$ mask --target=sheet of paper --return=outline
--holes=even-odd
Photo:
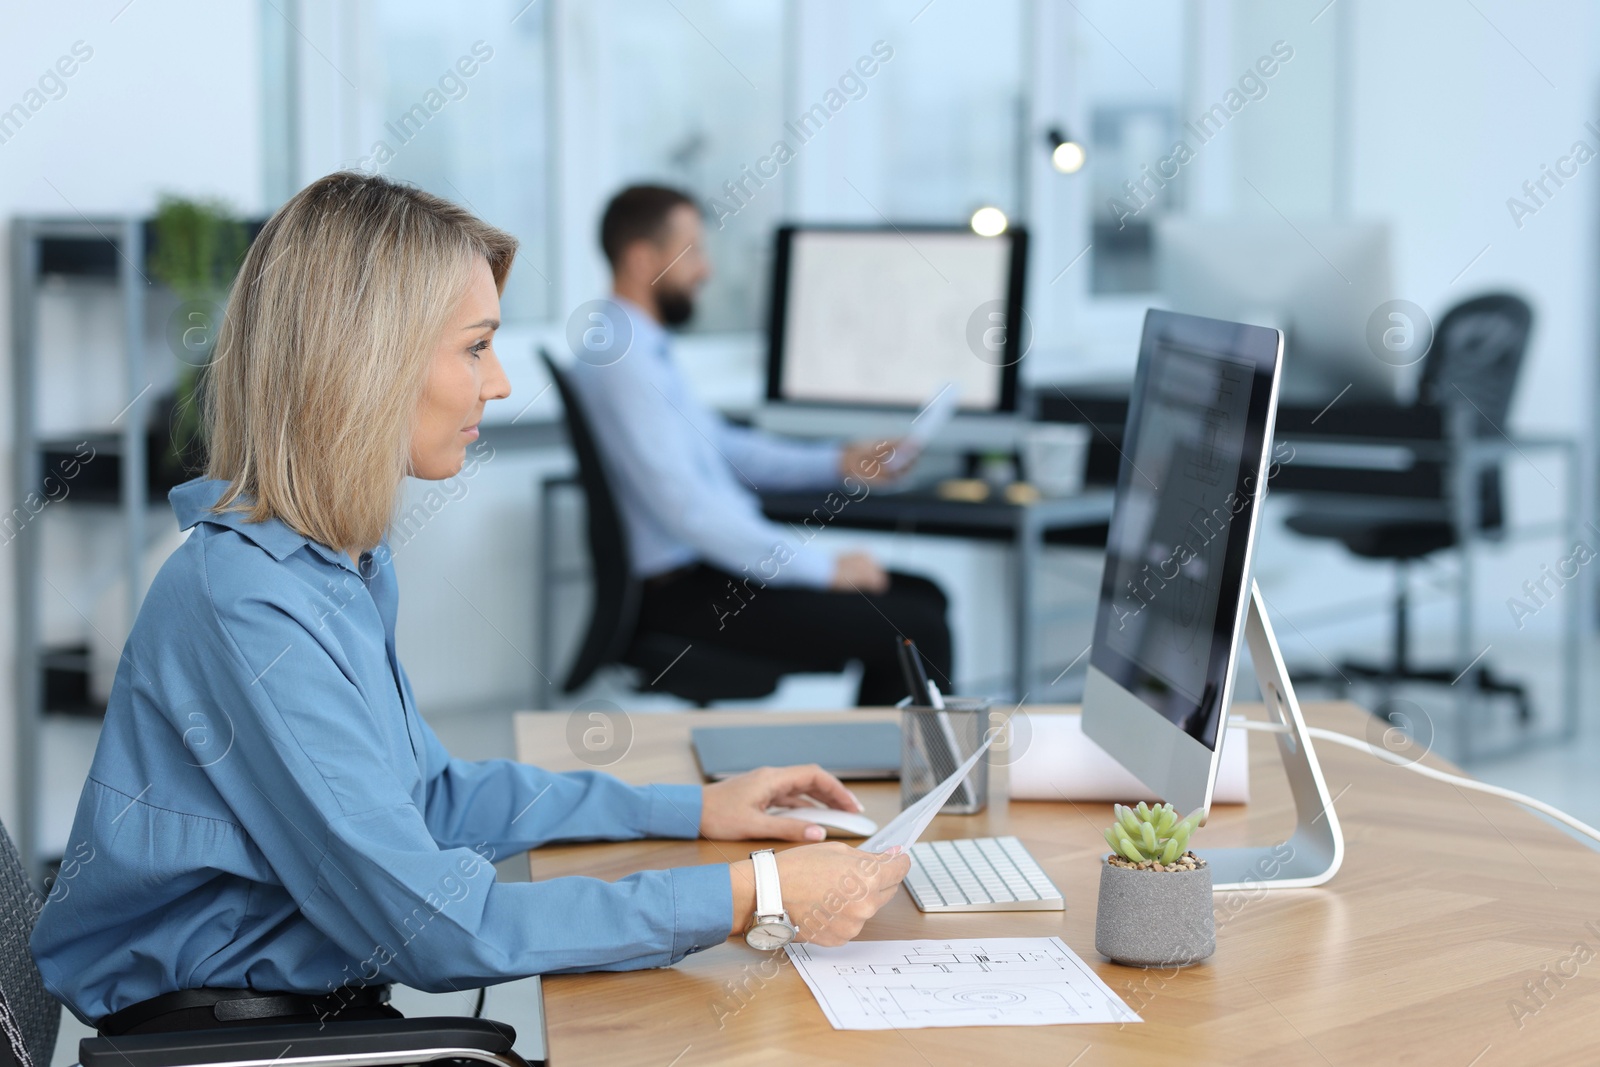
[[[899,450],[888,464],[893,470],[908,464],[923,452],[955,415],[959,406],[960,390],[956,382],[948,382],[931,398],[914,419],[907,433],[901,437]]]
[[[1103,749],[1084,735],[1079,714],[1042,712],[1034,713],[1024,710],[1011,714],[1012,748],[1009,772],[1011,798],[1021,800],[1131,802],[1160,799]],[[1239,727],[1226,729],[1212,802],[1225,804],[1250,802],[1250,786],[1247,733]]]
[[[788,946],[787,952],[833,1027],[840,1030],[875,1030],[981,1026],[1025,1026],[1079,1023],[1136,1023],[1142,1020],[1058,937],[1040,938],[993,938],[941,941],[858,941],[832,948],[801,944]]]
[[[859,847],[865,851],[880,853],[896,845],[908,847],[916,841],[951,795],[989,748],[999,731],[990,731],[982,744],[956,771],[922,798],[906,808]]]

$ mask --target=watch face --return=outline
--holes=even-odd
[[[796,932],[794,928],[786,923],[770,920],[753,925],[746,934],[746,941],[751,947],[761,951],[773,951],[784,947],[792,941]]]

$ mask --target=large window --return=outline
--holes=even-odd
[[[1002,0],[982,6],[894,0],[878,3],[753,3],[734,0],[609,0],[601,37],[612,88],[610,129],[605,133],[618,181],[655,178],[683,185],[708,203],[708,249],[719,272],[706,290],[696,329],[758,329],[766,307],[773,230],[781,221],[963,222],[981,205],[999,206],[1014,218],[1022,212],[1018,146],[1026,74],[1022,56],[1024,5],[1018,0]]]
[[[604,0],[599,61],[608,80],[610,121],[605,131],[585,131],[586,139],[605,139],[616,186],[649,180],[681,187],[707,205],[707,251],[716,272],[700,298],[694,330],[754,329],[764,308],[772,231],[784,214],[786,170],[771,154],[774,142],[784,137],[783,3],[730,0]],[[576,228],[575,239],[593,241],[597,220]]]
[[[508,321],[552,324],[607,283],[595,233],[605,200],[630,181],[679,185],[707,205],[707,250],[715,270],[692,328],[697,331],[756,331],[765,321],[773,230],[784,221],[965,223],[979,207],[992,206],[1034,229],[1030,298],[1040,346],[1101,328],[1088,321],[1155,289],[1153,238],[1158,217],[1200,201],[1191,169],[1153,182],[1184,130],[1185,69],[1197,14],[1184,0],[1153,0],[1136,11],[1112,0],[1077,0],[1067,5],[995,0],[982,4],[913,0],[594,0],[566,5],[542,0],[360,0],[329,7],[283,2],[303,33],[285,33],[287,82],[300,84],[299,124],[279,139],[300,148],[297,185],[337,165],[358,165],[408,180],[466,204],[524,242],[505,302]],[[1049,171],[1047,134],[1063,128],[1088,150],[1084,171],[1066,176]]]
[[[799,65],[790,111],[798,113],[823,103],[852,77],[860,95],[850,94],[818,138],[827,139],[809,167],[798,206],[803,215],[820,220],[963,222],[980,206],[997,206],[1014,219],[1023,213],[1019,142],[1025,119],[1025,5],[1015,0],[992,0],[981,5],[932,3],[922,0],[889,0],[872,4],[805,6],[800,10],[807,53]],[[868,79],[853,76],[861,69],[875,69]]]
[[[470,208],[484,219],[513,233],[522,243],[503,302],[505,318],[515,321],[542,320],[554,313],[555,294],[550,275],[551,207],[549,155],[552,143],[547,98],[549,80],[548,3],[523,0],[384,0],[362,8],[364,52],[359,92],[362,156],[359,167],[406,180]]]
[[[1153,250],[1154,223],[1163,214],[1181,209],[1185,201],[1186,165],[1173,158],[1181,127],[1184,10],[1180,0],[1159,0],[1135,10],[1111,0],[1081,0],[1075,6],[1073,33],[1080,62],[1076,78],[1084,93],[1084,110],[1088,118],[1088,166],[1092,251],[1090,291],[1097,294],[1140,293],[1156,290]]]

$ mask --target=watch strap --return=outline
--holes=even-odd
[[[753,851],[750,855],[753,864],[755,884],[755,913],[758,917],[779,915],[783,913],[783,908],[778,869],[774,852],[770,849]]]

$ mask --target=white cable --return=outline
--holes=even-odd
[[[1406,759],[1364,740],[1327,729],[1307,726],[1306,731],[1310,736],[1367,752],[1393,765],[1407,769],[1429,778],[1512,801],[1549,816],[1591,839],[1600,842],[1600,831],[1546,803],[1520,793],[1465,777],[1440,771]],[[1289,733],[1288,727],[1283,724],[1230,716],[1228,726],[1274,733]]]

